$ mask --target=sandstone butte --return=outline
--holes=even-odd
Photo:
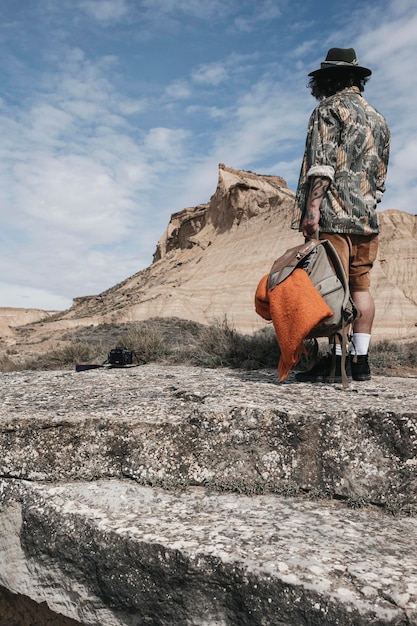
[[[208,203],[185,209],[172,215],[169,223],[157,245],[152,264],[124,281],[97,295],[74,298],[73,306],[69,310],[55,315],[41,327],[33,327],[30,341],[43,340],[47,337],[58,340],[63,330],[91,324],[143,320],[152,317],[178,317],[208,324],[225,318],[239,331],[250,334],[266,324],[254,311],[254,294],[260,278],[268,272],[274,260],[288,248],[303,241],[302,235],[290,228],[295,194],[281,177],[260,175],[219,165],[218,187]],[[372,275],[372,290],[376,301],[375,338],[411,338],[417,335],[417,216],[393,209],[379,212],[381,234],[379,254]],[[0,333],[6,346],[14,343],[15,328],[46,316],[46,312],[14,309],[0,309]]]
[[[353,382],[350,386],[297,384],[292,376],[278,384],[276,370],[247,371],[153,364],[138,367],[91,370],[83,373],[68,370],[11,372],[0,375],[0,626],[417,626],[417,478],[417,379],[375,376],[365,383]],[[32,324],[43,312],[6,310],[2,346],[13,345],[19,332],[37,349],[77,326],[144,319],[157,316],[180,317],[206,322],[226,316],[239,330],[250,333],[265,324],[253,312],[253,295],[258,281],[278,255],[301,239],[289,227],[294,196],[281,178],[261,176],[220,166],[218,188],[209,203],[174,214],[156,249],[153,265],[97,296],[75,299],[73,307],[40,324]],[[381,247],[373,287],[378,309],[376,331],[380,336],[413,338],[416,332],[416,216],[389,209],[381,213]]]

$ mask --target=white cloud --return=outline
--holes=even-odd
[[[145,99],[137,99],[126,97],[117,101],[117,106],[120,114],[128,116],[144,112],[150,107],[149,102]]]
[[[192,78],[195,83],[200,84],[205,84],[209,85],[216,86],[226,81],[228,77],[228,73],[226,69],[222,63],[213,63],[209,64],[201,65],[192,73]]]
[[[47,102],[38,102],[30,109],[30,115],[26,117],[26,129],[27,133],[25,137],[26,142],[48,144],[52,147],[59,143],[59,136],[62,136],[69,131],[73,123],[73,116]]]
[[[144,147],[148,154],[153,157],[158,156],[163,162],[178,159],[184,151],[184,143],[188,137],[188,133],[181,129],[172,129],[160,127],[150,129],[145,138]]]
[[[417,56],[417,41],[415,34],[417,27],[417,14],[415,4],[407,0],[400,2],[394,1],[388,3],[388,9],[383,16],[378,14],[373,28],[360,34],[355,44],[359,50],[364,51],[360,61],[372,69],[373,74],[364,94],[386,117],[391,129],[391,154],[387,182],[387,191],[383,199],[383,208],[396,208],[406,211],[415,211],[415,204],[413,200],[417,186],[417,173],[414,166],[416,161],[417,129],[415,122],[415,103],[417,99],[417,79],[415,71],[415,60]]]
[[[19,107],[3,106],[0,112],[1,147],[0,192],[3,235],[7,232],[25,244],[18,256],[7,254],[4,248],[0,263],[0,270],[4,280],[28,284],[24,277],[30,274],[39,292],[45,295],[53,289],[60,298],[69,293],[78,294],[80,289],[93,292],[111,286],[114,276],[116,282],[142,265],[149,263],[156,238],[149,242],[145,233],[137,236],[137,253],[123,249],[123,244],[137,227],[142,214],[149,202],[146,195],[155,183],[156,177],[148,150],[153,146],[163,160],[175,159],[175,147],[180,145],[180,133],[151,133],[152,141],[142,144],[126,133],[129,123],[119,114],[136,114],[141,111],[138,101],[118,94],[108,78],[113,62],[106,58],[95,65],[77,50],[67,55],[57,74],[48,76],[26,100],[21,99]],[[99,255],[104,255],[108,263],[96,264]],[[104,246],[110,250],[99,250]]]
[[[206,0],[203,2],[200,0],[143,0],[143,6],[149,9],[156,16],[163,14],[170,14],[177,15],[178,13],[202,19],[206,19],[214,15],[219,17],[229,12],[228,3],[225,3],[221,0]]]
[[[186,99],[190,97],[192,92],[189,85],[186,80],[177,80],[166,87],[165,91],[165,95],[170,99],[179,100]]]
[[[229,112],[227,109],[220,109],[219,107],[213,106],[192,105],[187,107],[186,111],[188,114],[203,113],[208,117],[214,120],[219,119],[227,119]]]
[[[40,157],[28,163],[23,163],[15,165],[16,200],[22,212],[36,220],[39,229],[43,224],[48,228],[71,234],[92,238],[95,243],[105,243],[117,240],[126,232],[129,211],[134,209],[133,199],[129,197],[129,191],[121,184],[117,180],[115,171],[87,156],[75,155]]]
[[[234,163],[241,167],[248,167],[260,160],[266,162],[277,155],[284,153],[299,142],[300,160],[302,155],[302,144],[299,138],[304,137],[308,117],[307,100],[304,100],[305,110],[298,93],[289,89],[289,81],[281,84],[265,79],[256,84],[238,100],[236,110],[231,113],[232,122],[229,126],[228,131],[217,136],[216,152],[219,161],[227,163]]]
[[[263,0],[263,1],[247,5],[249,10],[244,15],[240,15],[234,19],[234,25],[237,30],[243,32],[249,32],[255,29],[258,23],[267,22],[272,22],[282,15],[282,6],[285,6],[287,0]]]
[[[282,6],[285,6],[286,0],[264,0],[261,2],[257,3],[256,19],[260,21],[271,21],[281,16],[282,14]]]
[[[108,24],[120,21],[128,14],[128,6],[126,0],[83,0],[79,2],[79,7],[99,22]]]

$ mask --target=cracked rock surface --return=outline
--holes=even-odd
[[[88,625],[290,625],[417,624],[417,567],[414,553],[417,538],[415,469],[417,428],[416,379],[376,377],[367,383],[353,383],[348,390],[336,385],[277,383],[276,371],[213,370],[189,367],[148,365],[134,368],[4,374],[0,381],[0,582],[9,595],[18,594],[62,616],[62,626],[75,622]],[[20,625],[35,624],[34,618],[27,617]]]

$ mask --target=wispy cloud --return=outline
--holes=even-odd
[[[99,22],[105,24],[113,24],[124,19],[128,13],[128,4],[126,0],[80,0],[78,6],[88,14]]]
[[[192,73],[192,79],[195,83],[205,85],[211,85],[215,86],[220,84],[226,81],[228,77],[228,73],[223,63],[213,63],[201,65],[195,69]]]
[[[214,15],[219,17],[224,15],[229,12],[228,4],[233,6],[235,4],[234,0],[229,3],[225,3],[221,0],[206,0],[202,3],[201,0],[143,0],[142,5],[156,15],[161,14],[179,14],[204,19],[208,19]]]
[[[250,32],[256,28],[258,23],[267,22],[271,23],[282,15],[282,7],[287,6],[287,0],[263,0],[255,4],[245,2],[241,5],[245,12],[234,18],[234,27],[239,31],[246,32]]]
[[[141,212],[141,200],[154,183],[149,149],[167,150],[162,160],[173,158],[169,140],[156,132],[140,146],[128,133],[129,124],[123,115],[137,113],[141,108],[131,99],[123,99],[115,90],[106,76],[109,66],[108,59],[94,64],[76,50],[69,54],[56,75],[44,77],[49,89],[40,89],[21,104],[24,108],[2,106],[0,121],[1,132],[4,138],[2,150],[2,198],[12,212],[7,221],[19,223],[18,230],[25,241],[25,254],[13,259],[13,263],[1,259],[2,275],[16,281],[20,275],[25,275],[35,259],[41,260],[39,249],[48,250],[48,258],[53,259],[56,280],[51,279],[50,272],[41,272],[37,279],[40,287],[45,290],[53,284],[58,293],[76,293],[80,276],[96,256],[98,247],[116,245],[126,238]],[[104,263],[90,268],[104,288],[107,281],[108,269]]]
[[[184,143],[188,136],[188,133],[182,129],[177,130],[168,128],[152,128],[147,134],[145,138],[144,146],[149,158],[158,158],[160,163],[163,162],[168,162],[180,158],[184,151]]]
[[[165,90],[165,94],[169,99],[180,100],[186,99],[190,97],[192,93],[189,83],[186,80],[182,79],[181,80],[177,80],[167,86]]]

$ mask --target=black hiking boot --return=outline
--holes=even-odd
[[[371,373],[368,359],[368,355],[360,355],[351,358],[351,366],[352,376],[353,380],[358,381],[366,381],[371,379]],[[357,360],[355,363],[355,358]]]
[[[296,373],[295,378],[298,382],[318,382],[325,383],[327,382],[342,383],[342,375],[341,364],[342,358],[340,355],[336,355],[336,365],[334,379],[331,378],[333,358],[332,354],[326,354],[319,362],[308,371]],[[346,371],[347,380],[351,382],[352,376],[350,362],[350,356],[347,354],[345,367]]]

